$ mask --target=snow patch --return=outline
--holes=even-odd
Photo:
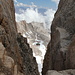
[[[35,57],[38,64],[38,69],[40,73],[40,75],[41,75],[42,67],[44,56],[46,52],[46,47],[44,45],[42,40],[35,39],[35,42],[31,45],[35,45],[38,47],[38,48],[42,53],[42,55],[40,56],[36,56],[34,52],[33,53],[34,58]],[[36,45],[37,44],[38,43],[40,45]]]

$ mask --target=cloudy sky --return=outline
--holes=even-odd
[[[41,7],[45,7],[55,9],[57,8],[57,3],[58,5],[59,0],[15,0],[17,3],[17,1],[21,3],[28,4],[26,5],[31,5],[31,3],[34,3],[36,6]]]
[[[14,0],[15,8],[16,12],[15,13],[16,17],[16,21],[19,21],[24,20],[28,23],[32,22],[32,21],[36,22],[40,22],[41,24],[41,22],[45,24],[43,25],[47,28],[50,28],[50,26],[54,17],[54,13],[56,12],[58,6],[59,0]]]

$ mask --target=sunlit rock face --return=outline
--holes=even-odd
[[[38,69],[36,61],[37,60],[33,57],[32,50],[27,42],[27,39],[23,37],[19,34],[17,33],[17,29],[15,19],[15,14],[13,0],[0,0],[0,75],[39,75]]]
[[[28,40],[28,44],[29,42],[31,49],[32,47],[33,52],[33,56],[36,57],[36,60],[38,64],[38,67],[40,74],[42,70],[42,67],[44,56],[46,52],[46,47],[49,41],[49,31],[43,27],[45,26],[43,25],[45,24],[36,22],[26,23],[26,21],[22,20],[24,21],[21,21],[16,23],[17,25],[17,30],[19,34],[20,32],[23,37],[27,37]]]
[[[75,1],[73,0],[60,0],[60,1],[57,12],[55,14],[54,20],[53,20],[51,28],[51,40],[49,44],[48,43],[47,53],[46,53],[44,61],[42,74],[45,75],[48,70],[60,70],[71,69],[75,69],[75,42],[74,44],[75,40]]]

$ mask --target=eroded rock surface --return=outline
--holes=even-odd
[[[48,46],[47,53],[46,53],[44,62],[43,67],[43,75],[46,75],[46,72],[49,70],[59,70],[57,71],[61,70],[70,69],[75,69],[75,42],[74,44],[75,40],[75,1],[73,0],[60,0],[60,1],[57,12],[55,14],[54,20],[53,20],[51,28],[51,40]]]
[[[0,75],[39,75],[39,74],[36,61],[32,54],[32,50],[27,42],[27,39],[22,37],[21,35],[17,33],[17,29],[15,20],[15,16],[14,5],[13,0],[0,0]]]
[[[53,70],[49,70],[46,74],[47,75],[75,75],[75,69],[73,70],[74,69],[69,69],[69,70],[57,71]]]

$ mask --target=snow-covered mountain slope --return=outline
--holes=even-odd
[[[23,20],[24,21],[21,21],[16,23],[17,25],[17,29],[19,34],[20,33],[25,37],[27,37],[28,41],[28,42],[30,45],[33,51],[33,56],[36,57],[36,60],[38,64],[39,71],[41,74],[42,65],[44,57],[46,51],[46,47],[48,43],[49,39],[49,32],[46,28],[45,30],[43,23],[33,22],[29,23],[25,23],[27,22]]]

